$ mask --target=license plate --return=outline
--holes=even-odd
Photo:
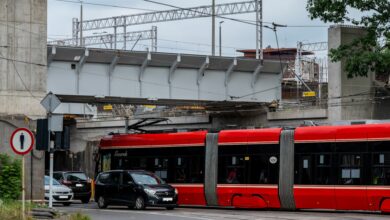
[[[173,198],[164,198],[161,200],[166,201],[173,201]]]
[[[60,199],[68,199],[68,196],[59,196]]]
[[[83,187],[83,184],[76,184],[76,187]]]

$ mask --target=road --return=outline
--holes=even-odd
[[[130,220],[134,219],[139,220],[218,220],[244,220],[248,219],[259,220],[336,220],[390,220],[390,215],[376,214],[378,213],[364,213],[326,212],[322,211],[312,212],[306,211],[288,212],[284,211],[254,210],[222,209],[198,208],[178,208],[174,210],[168,210],[160,208],[148,208],[145,210],[140,211],[130,210],[125,207],[110,207],[107,209],[99,209],[95,203],[92,202],[86,205],[77,203],[73,204],[69,207],[57,206],[55,208],[63,212],[72,213],[80,212],[88,215],[94,220]]]

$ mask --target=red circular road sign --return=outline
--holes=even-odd
[[[24,155],[28,153],[32,150],[34,143],[34,136],[32,132],[29,129],[25,128],[17,128],[12,134],[10,140],[11,147],[13,151],[17,154],[22,155]]]

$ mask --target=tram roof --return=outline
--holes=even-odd
[[[294,139],[296,143],[317,143],[322,142],[326,143],[339,142],[379,141],[390,141],[390,123],[384,124],[349,125],[335,126],[325,126],[303,127],[299,127],[295,129],[295,134]],[[165,133],[153,134],[119,134],[106,136],[100,141],[100,149],[113,149],[140,148],[176,147],[205,146],[207,131],[195,131],[193,132]],[[263,144],[278,144],[282,128],[267,128],[263,129],[229,130],[219,131],[218,145],[240,145]]]
[[[347,142],[370,141],[376,141],[385,140],[390,141],[390,123],[386,123],[384,124],[375,124],[353,125],[331,126],[302,127],[296,128],[294,140],[298,143],[327,142]]]

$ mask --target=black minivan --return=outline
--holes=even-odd
[[[177,205],[178,193],[175,188],[167,184],[161,179],[153,173],[141,170],[137,171],[133,170],[114,170],[100,173],[96,178],[95,187],[95,200],[97,203],[99,208],[105,208],[109,205],[125,205],[130,208],[139,210],[143,209],[147,206],[154,206],[165,207],[169,210],[174,209]]]

